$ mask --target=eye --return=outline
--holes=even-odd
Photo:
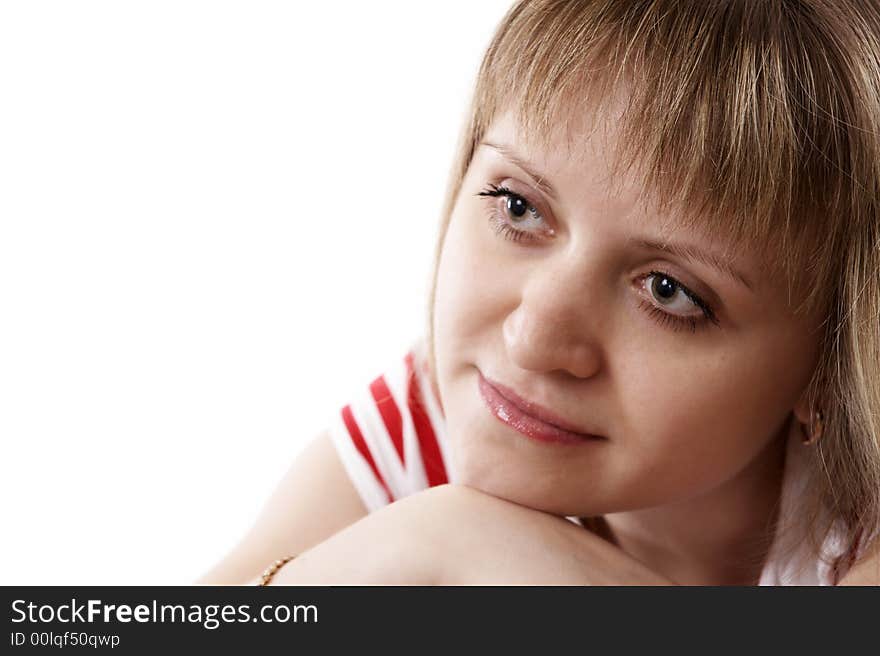
[[[685,291],[684,287],[673,278],[667,275],[658,273],[652,273],[647,279],[652,296],[662,305],[677,314],[683,313],[694,307],[698,307]]]
[[[662,324],[677,330],[683,327],[690,327],[693,333],[699,327],[707,326],[709,322],[719,325],[713,309],[708,303],[669,274],[658,271],[653,271],[641,277],[640,281],[652,300],[643,302],[642,306],[651,316]],[[699,314],[692,313],[695,308],[699,310]]]
[[[488,188],[476,194],[491,201],[489,217],[490,224],[497,233],[505,238],[516,242],[550,236],[554,233],[551,229],[547,227],[545,219],[528,197],[513,191],[507,187],[491,184]]]

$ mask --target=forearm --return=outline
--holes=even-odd
[[[419,539],[419,527],[406,519],[407,515],[396,508],[389,507],[360,520],[321,543],[300,554],[280,569],[271,580],[270,585],[403,585],[436,583],[425,566],[431,555],[423,548],[424,542]]]
[[[469,510],[468,516],[483,515],[482,529],[488,538],[483,544],[497,544],[493,552],[482,551],[469,560],[465,547],[461,567],[449,569],[443,584],[506,585],[673,585],[672,581],[655,572],[614,545],[567,519],[518,505],[468,488],[451,491],[450,504],[460,504]]]

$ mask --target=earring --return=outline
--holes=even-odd
[[[819,410],[812,413],[809,429],[803,424],[801,424],[801,431],[803,436],[802,443],[805,445],[812,445],[818,442],[822,435],[824,427],[824,417],[822,411]]]

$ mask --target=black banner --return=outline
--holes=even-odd
[[[463,640],[490,637],[497,648],[503,643],[547,649],[577,642],[609,639],[633,646],[641,641],[655,646],[671,640],[680,645],[706,632],[723,639],[727,646],[755,647],[757,636],[780,635],[789,643],[807,638],[814,648],[825,640],[837,649],[862,631],[872,634],[880,606],[880,588],[825,589],[811,588],[593,588],[561,587],[304,587],[208,586],[146,587],[1,587],[6,630],[2,653],[173,653],[207,649],[252,653],[258,648],[279,647],[329,650],[358,648],[385,653],[414,652],[442,646],[462,652]]]

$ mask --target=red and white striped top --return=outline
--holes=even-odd
[[[441,406],[433,391],[428,375],[421,342],[416,342],[401,359],[352,398],[332,420],[329,431],[346,471],[370,512],[401,498],[425,489],[450,482],[449,455]]]
[[[450,453],[440,401],[435,396],[427,371],[424,342],[417,340],[402,358],[355,395],[330,422],[329,431],[345,469],[368,510],[372,512],[394,501],[436,485],[455,482],[451,469]],[[852,561],[847,555],[852,552],[839,537],[839,531],[832,531],[824,540],[821,559],[806,547],[806,540],[792,539],[797,533],[779,530],[776,536],[761,575],[760,585],[834,585],[845,573]],[[780,527],[797,521],[797,501],[804,492],[809,453],[796,437],[788,441],[781,501]],[[581,523],[576,517],[569,517],[572,522]]]

